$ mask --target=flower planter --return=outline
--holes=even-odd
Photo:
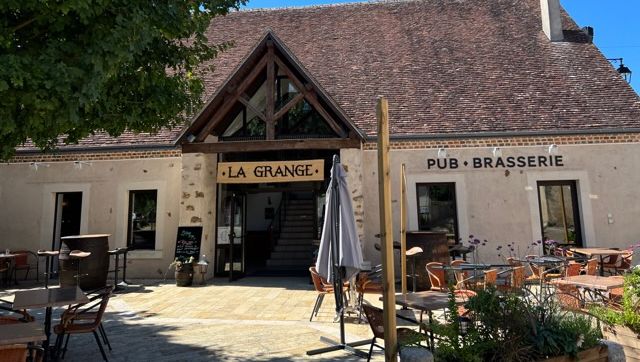
[[[626,361],[640,361],[640,336],[627,327],[621,326],[614,326],[604,325],[602,328],[604,338],[622,346]]]
[[[191,286],[193,282],[194,269],[192,264],[186,263],[176,267],[175,275],[176,285],[180,287]]]
[[[540,361],[549,362],[571,362],[575,361],[588,362],[608,362],[608,349],[606,345],[601,345],[582,351],[577,354],[577,359],[569,356],[560,356],[548,358]]]

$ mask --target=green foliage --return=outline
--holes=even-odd
[[[466,328],[461,328],[461,318],[458,314],[453,296],[450,292],[450,305],[446,317],[447,324],[438,324],[435,329],[441,337],[435,356],[437,361],[533,361],[553,356],[566,355],[574,356],[580,351],[597,346],[601,337],[600,331],[590,317],[561,311],[550,298],[543,298],[532,294],[524,298],[521,293],[510,293],[502,294],[492,288],[478,292],[477,296],[471,298],[466,305],[471,319]]]
[[[205,0],[199,1],[179,0],[155,2],[120,0],[76,1],[5,0],[0,2],[0,158],[7,159],[13,154],[14,148],[30,138],[37,146],[46,150],[54,147],[60,140],[71,144],[96,131],[105,131],[116,137],[126,130],[151,132],[183,122],[185,115],[196,110],[201,103],[203,84],[198,75],[198,67],[232,44],[228,43],[211,45],[207,44],[206,32],[211,19],[243,4],[246,0]]]
[[[608,324],[625,326],[637,333],[640,333],[640,268],[636,267],[624,277],[624,288],[622,301],[622,305],[609,307],[595,306],[590,309],[590,312]]]

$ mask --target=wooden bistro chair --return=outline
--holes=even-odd
[[[384,339],[384,327],[383,310],[372,305],[364,304],[362,307],[374,336],[371,343],[367,359],[367,361],[370,361],[374,346],[384,350],[383,346],[376,343],[377,339]],[[407,342],[420,341],[424,341],[428,344],[426,348],[429,348],[428,339],[426,335],[409,328],[400,327],[396,329],[397,333],[397,338],[398,344],[406,344]],[[426,331],[426,326],[422,325],[421,328],[425,328]]]
[[[459,270],[455,270],[454,273],[456,281],[456,289],[464,289],[465,287],[465,282],[469,277],[469,273],[465,271]],[[450,263],[451,267],[459,267],[464,264],[467,264],[467,262],[463,260],[459,259],[455,260],[454,260]]]
[[[599,263],[597,259],[593,258],[587,261],[585,267],[581,269],[581,273],[583,274],[590,275],[594,276],[597,275],[598,265]]]
[[[445,276],[445,271],[443,268],[443,263],[437,262],[430,262],[426,264],[426,269],[428,274],[431,287],[431,290],[443,292],[447,292],[447,286]]]
[[[89,298],[89,302],[72,306],[63,312],[60,323],[54,327],[54,331],[57,335],[56,342],[56,354],[62,350],[62,359],[64,359],[71,334],[76,334],[93,333],[95,339],[104,360],[108,360],[98,333],[100,333],[104,343],[112,350],[102,323],[102,319],[112,292],[113,286],[107,286],[91,293],[94,294]],[[67,337],[63,348],[61,348],[65,335]]]
[[[565,277],[568,277],[580,275],[581,268],[581,264],[571,260],[565,268]]]

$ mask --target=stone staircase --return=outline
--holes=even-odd
[[[312,243],[314,236],[314,213],[312,200],[288,200],[286,207],[286,214],[281,226],[280,236],[271,252],[270,258],[266,261],[266,270],[271,271],[302,273],[307,272],[313,260],[313,252],[315,248]]]

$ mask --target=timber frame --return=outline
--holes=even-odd
[[[299,150],[304,149],[325,149],[360,148],[364,139],[363,135],[304,68],[272,31],[268,31],[233,73],[223,84],[175,143],[182,146],[182,153],[215,153],[244,152],[287,149]],[[276,139],[276,125],[282,117],[302,100],[307,101],[335,135],[334,137],[281,139]],[[265,140],[232,141],[225,140],[221,137],[231,122],[230,115],[238,105],[244,106],[259,118],[265,125]],[[276,68],[285,74],[299,93],[287,101],[280,109],[276,110],[275,89]],[[263,78],[266,70],[266,106],[263,112],[250,102],[249,91],[262,74]],[[211,142],[206,139],[210,136],[218,137],[216,142]]]

